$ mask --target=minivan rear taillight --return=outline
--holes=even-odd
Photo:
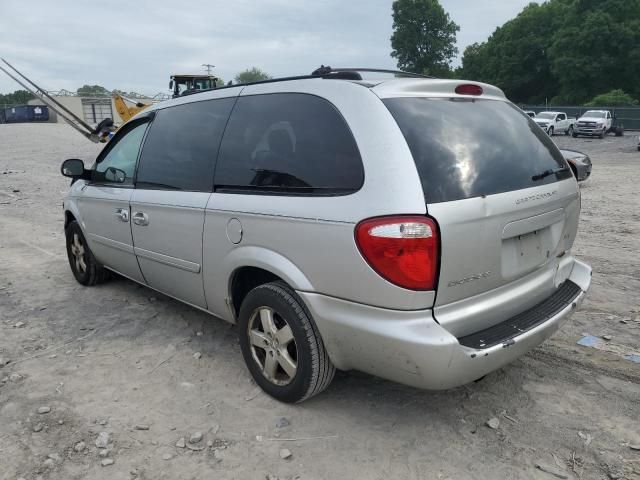
[[[439,242],[437,225],[433,219],[422,216],[390,216],[368,219],[361,222],[356,226],[355,235],[357,245],[364,258],[375,271],[388,281],[401,287],[414,290],[434,290],[436,285],[439,257]]]

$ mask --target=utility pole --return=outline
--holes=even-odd
[[[215,65],[209,64],[202,64],[202,65],[207,71],[207,73],[210,77],[211,73],[211,69],[215,67]]]

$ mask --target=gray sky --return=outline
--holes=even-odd
[[[76,89],[84,84],[99,84],[108,88],[152,94],[167,90],[170,73],[202,73],[202,63],[216,64],[215,73],[227,81],[243,69],[256,66],[275,76],[307,74],[320,65],[395,68],[395,61],[390,56],[390,36],[392,31],[391,0],[210,0],[199,2],[152,0],[115,0],[104,2],[90,2],[75,0],[0,0],[0,55],[47,90]],[[461,28],[457,38],[460,54],[471,43],[484,40],[500,25],[517,14],[530,0],[441,0],[442,5]],[[6,93],[21,88],[0,71],[0,92]]]

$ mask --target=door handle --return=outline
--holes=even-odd
[[[147,214],[142,212],[135,212],[133,215],[132,219],[134,224],[141,226],[145,226],[149,224],[149,218]]]
[[[127,209],[118,208],[115,212],[115,216],[119,218],[122,222],[128,222],[129,218],[129,213]]]

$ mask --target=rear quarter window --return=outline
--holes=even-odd
[[[536,181],[532,177],[545,171],[567,166],[560,152],[548,135],[529,117],[509,102],[492,100],[470,99],[443,99],[404,97],[383,100],[398,124],[411,150],[421,181],[427,203],[438,203],[506,192],[552,183],[572,176],[569,169]]]
[[[285,93],[248,96],[238,98],[225,132],[220,149],[215,175],[215,191],[223,192],[267,193],[285,195],[340,195],[352,193],[360,189],[364,180],[364,171],[360,155],[354,138],[344,119],[332,104],[322,98],[308,94]]]

